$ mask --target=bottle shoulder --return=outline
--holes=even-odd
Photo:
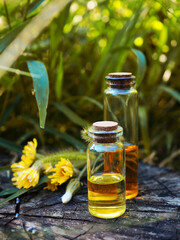
[[[104,92],[105,95],[138,95],[138,91],[134,88],[126,89],[120,89],[108,87]]]
[[[108,143],[98,143],[92,142],[88,145],[88,149],[89,151],[102,152],[111,151],[115,151],[123,149],[123,145],[124,146],[122,142]]]

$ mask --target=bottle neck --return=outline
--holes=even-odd
[[[120,89],[124,89],[122,90],[126,89],[127,90],[131,88],[135,85],[135,77],[133,76],[129,77],[116,78],[106,77],[106,82],[110,88]]]
[[[118,123],[113,121],[101,121],[93,123],[93,126],[88,129],[88,134],[93,140],[93,142],[100,143],[115,143],[118,139],[123,133],[123,131],[122,127],[118,126]]]
[[[94,136],[93,141],[97,143],[115,143],[117,140],[117,134],[102,134],[104,135],[98,134],[94,134]]]

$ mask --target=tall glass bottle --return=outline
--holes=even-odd
[[[118,123],[111,121],[101,121],[93,124],[93,125],[89,130],[89,135],[91,136],[92,140],[88,147],[87,152],[87,169],[88,191],[88,204],[89,212],[93,215],[97,217],[104,218],[113,218],[117,217],[121,215],[125,212],[126,208],[125,185],[125,165],[123,144],[119,140],[120,135],[122,135],[122,128],[118,127]]]
[[[123,131],[126,161],[126,199],[130,199],[136,197],[138,194],[138,93],[134,86],[135,82],[135,78],[132,73],[124,72],[120,72],[118,73],[111,73],[105,78],[108,86],[104,93],[104,120],[108,121],[110,120],[118,122],[119,125],[123,127]]]

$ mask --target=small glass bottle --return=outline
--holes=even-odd
[[[108,121],[109,120],[116,121],[123,129],[124,142],[126,162],[126,199],[130,199],[136,197],[138,194],[138,91],[134,88],[135,80],[135,76],[132,76],[132,73],[124,72],[118,73],[111,73],[105,78],[108,86],[104,93],[104,120]]]
[[[97,217],[104,218],[113,218],[117,217],[121,215],[125,212],[126,208],[125,185],[125,163],[124,156],[123,143],[119,141],[119,137],[121,136],[123,132],[122,128],[118,126],[118,123],[111,121],[102,121],[98,122],[95,122],[88,132],[90,137],[92,138],[92,142],[89,145],[87,151],[87,169],[88,191],[88,204],[89,212],[93,215]]]

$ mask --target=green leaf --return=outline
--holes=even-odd
[[[44,175],[46,176],[41,177],[37,186],[35,187],[38,187],[49,180],[48,175]]]
[[[45,128],[45,131],[50,133],[61,138],[62,139],[76,147],[77,149],[81,150],[86,148],[86,147],[82,142],[77,139],[66,133],[63,133],[53,128],[47,124]],[[29,116],[25,116],[26,119],[34,125],[36,126],[38,123],[38,122],[34,120],[30,117]],[[38,136],[41,138],[41,135]]]
[[[91,95],[93,91],[97,88],[97,83],[98,85],[101,80],[101,85],[103,89],[104,87],[104,75],[111,71],[115,71],[117,68],[119,72],[120,71],[125,61],[127,54],[126,50],[121,53],[123,54],[115,53],[112,56],[111,50],[115,48],[116,47],[121,47],[125,45],[130,46],[132,45],[132,41],[134,32],[135,25],[137,22],[141,14],[143,1],[139,1],[138,6],[136,10],[134,15],[130,18],[128,20],[121,29],[118,30],[111,34],[111,37],[108,38],[108,42],[106,46],[101,54],[101,56],[97,62],[94,67],[91,75],[89,78],[88,85],[89,83],[88,90],[88,95]]]
[[[29,14],[33,12],[45,1],[43,0],[35,0],[30,4],[28,14]]]
[[[62,88],[63,76],[63,54],[61,51],[60,56],[58,70],[56,81],[55,86],[55,90],[57,99],[60,100],[62,92]]]
[[[46,111],[48,103],[49,93],[49,84],[47,72],[45,67],[43,63],[38,61],[29,61],[27,62],[29,70],[32,75],[35,94],[36,99],[39,111],[40,119],[40,127],[43,128],[44,128],[46,116],[47,112]]]
[[[144,77],[146,70],[146,59],[143,53],[143,52],[140,51],[136,49],[132,49],[133,53],[135,53],[135,54],[137,57],[138,64],[138,68],[136,76],[136,88],[138,88],[140,84]]]
[[[161,48],[166,44],[168,37],[168,29],[165,24],[164,26],[163,24],[163,27],[160,33],[158,44],[160,48],[159,51],[160,52],[161,52]]]
[[[12,30],[3,38],[0,39],[0,52],[4,51],[4,50],[12,41],[25,26],[27,25],[28,21],[24,22],[23,24]]]
[[[77,148],[77,149],[82,150],[86,148],[85,144],[84,144],[80,141],[66,133],[62,133],[62,132],[56,130],[49,126],[46,126],[45,128],[46,132],[52,133],[53,134],[61,138],[62,139],[63,139],[67,142],[68,142]]]
[[[180,101],[180,93],[177,91],[167,86],[162,84],[162,85],[159,86],[160,89],[168,93],[176,99],[177,99],[179,103]]]
[[[57,63],[61,64],[61,62],[59,62],[59,51],[57,51],[57,50],[62,43],[63,41],[64,31],[63,33],[64,27],[69,17],[71,1],[62,11],[57,18],[54,19],[50,26],[50,47],[50,66],[50,70],[52,73],[53,76],[54,69],[57,69]],[[56,34],[53,33],[57,32],[58,30],[58,38]],[[60,71],[60,69],[57,70]],[[61,59],[61,56],[60,57]]]
[[[28,189],[20,189],[18,190],[14,193],[8,197],[4,200],[0,202],[0,206],[1,205],[11,200],[12,200],[17,197],[27,192],[28,191],[30,190]]]
[[[173,141],[173,134],[171,132],[167,132],[166,135],[166,146],[168,151],[171,149]]]
[[[31,125],[32,123],[33,128],[36,130],[39,137],[39,139],[41,142],[42,146],[44,146],[44,136],[43,136],[41,128],[40,129],[38,121],[35,120],[29,116],[25,115],[23,116]]]
[[[87,96],[83,96],[82,99],[84,99],[96,105],[102,110],[103,110],[103,105],[99,102],[96,100],[92,98]]]
[[[13,142],[10,141],[2,138],[0,138],[0,146],[6,148],[6,149],[14,151],[20,154],[22,154],[22,148],[18,145]]]
[[[136,82],[136,88],[138,88],[140,84],[144,77],[146,70],[147,65],[146,64],[146,59],[144,53],[139,50],[132,48],[131,48],[127,46],[123,46],[121,47],[116,47],[112,49],[111,53],[112,55],[118,52],[122,55],[122,53],[123,53],[127,52],[126,53],[130,51],[134,53],[136,55],[137,59],[137,65]]]
[[[147,155],[150,154],[150,141],[149,134],[148,125],[148,121],[147,112],[145,106],[140,106],[138,110],[139,118],[140,122],[141,132],[143,140],[144,146],[146,150]]]
[[[0,197],[8,195],[13,194],[19,190],[20,189],[14,188],[9,188],[11,189],[7,189],[0,192]]]
[[[9,201],[14,199],[14,198],[18,197],[23,194],[33,189],[36,189],[43,184],[49,180],[47,175],[45,176],[43,176],[39,181],[39,182],[35,188],[23,189],[19,189],[14,193],[10,196],[4,200],[0,202],[0,205],[5,203]],[[11,190],[9,188],[9,191],[13,191],[12,192],[15,190],[11,189]],[[7,189],[6,191],[8,191]]]
[[[18,104],[21,98],[21,96],[22,95],[18,94],[13,102],[12,102],[7,106],[3,116],[0,123],[0,126],[4,125],[4,124],[13,110],[14,108],[17,104],[17,102]]]
[[[0,167],[0,171],[4,171],[11,170],[10,165],[7,165]]]
[[[56,0],[52,1],[48,1],[48,4],[44,7],[40,13],[33,18],[32,18],[30,22],[7,47],[0,56],[0,63],[1,63],[8,68],[12,65],[28,46],[29,45],[35,40],[42,31],[43,29],[47,27],[50,23],[64,8],[67,4],[71,2],[71,0],[65,0],[67,1],[59,0]],[[6,71],[0,71],[0,78],[4,75]]]
[[[33,129],[25,133],[16,140],[16,141],[17,144],[21,144],[22,142],[27,141],[27,139],[31,137],[34,133],[34,130]]]
[[[88,125],[89,123],[80,117],[65,105],[61,103],[54,103],[55,107],[67,116],[71,121],[80,126],[84,127]]]

